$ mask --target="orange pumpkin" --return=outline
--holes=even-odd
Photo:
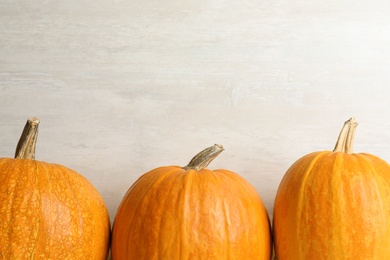
[[[314,152],[303,157],[294,163],[288,170],[282,180],[278,189],[274,205],[274,235],[277,260],[324,259],[350,260],[390,259],[390,165],[376,156],[364,153],[352,153],[352,146],[357,122],[352,118],[344,124],[334,151]]]
[[[207,166],[224,148],[219,145],[215,145],[196,155],[186,167],[172,166],[160,167],[149,172],[140,177],[129,189],[118,208],[113,227],[112,240],[112,256],[114,260],[133,259],[139,260],[168,259],[270,259],[271,251],[270,225],[267,212],[257,192],[246,180],[235,173],[225,170],[208,170]]]
[[[103,200],[97,190],[83,177],[74,171],[63,166],[34,160],[35,146],[37,137],[39,120],[35,118],[30,118],[27,123],[17,148],[15,158],[0,158],[0,259],[106,259],[108,254],[110,227],[109,217]]]

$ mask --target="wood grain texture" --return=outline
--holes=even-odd
[[[390,118],[389,90],[390,76],[390,2],[361,0],[321,1],[288,1],[252,0],[236,1],[222,0],[181,2],[172,0],[160,1],[59,1],[39,0],[33,2],[0,0],[0,133],[0,155],[11,158],[24,121],[31,116],[39,116],[42,121],[36,159],[65,165],[83,174],[99,189],[108,205],[112,220],[119,203],[126,190],[141,174],[158,166],[185,164],[194,152],[216,143],[222,143],[226,150],[209,168],[226,168],[242,175],[255,186],[262,197],[270,213],[278,184],[290,164],[308,152],[333,148],[340,124],[353,115],[360,123],[356,138],[355,150],[372,153],[390,161],[390,124],[386,118]]]

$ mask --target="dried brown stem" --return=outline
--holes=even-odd
[[[342,152],[350,154],[352,153],[352,149],[356,128],[358,126],[358,122],[353,118],[351,118],[345,122],[343,127],[340,133],[335,147],[333,151],[336,152]]]
[[[183,167],[184,170],[193,169],[197,171],[206,168],[212,160],[216,158],[224,149],[222,145],[220,145],[216,144],[212,146],[205,149],[194,156],[187,166]]]
[[[38,135],[38,127],[40,122],[38,118],[36,117],[32,117],[27,120],[27,121],[23,131],[16,148],[15,154],[15,158],[18,159],[35,159],[35,153],[36,143]]]

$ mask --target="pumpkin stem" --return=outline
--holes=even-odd
[[[358,122],[353,118],[351,118],[345,122],[343,127],[340,133],[335,147],[333,151],[336,152],[342,152],[350,154],[352,153],[352,149],[356,128],[358,126]]]
[[[194,156],[187,166],[183,167],[183,169],[187,170],[192,169],[198,171],[207,167],[211,161],[217,157],[224,149],[222,145],[221,145],[216,144],[212,146],[205,149]]]
[[[40,122],[38,118],[36,117],[32,117],[27,120],[27,121],[23,131],[16,148],[15,155],[15,159],[35,159],[35,153],[36,143],[38,135],[38,127]]]

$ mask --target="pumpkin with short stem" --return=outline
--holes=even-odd
[[[157,168],[141,176],[130,188],[124,197],[118,209],[113,226],[112,241],[112,256],[114,260],[134,259],[138,260],[169,259],[232,259],[269,260],[271,256],[271,246],[270,225],[267,212],[258,193],[245,179],[237,174],[227,170],[208,170],[207,166],[224,148],[219,145],[215,145],[197,154],[186,167],[168,166]]]
[[[294,163],[288,170],[282,180],[278,189],[274,204],[274,212],[273,223],[276,254],[278,260],[302,260],[306,259],[325,260],[333,259],[342,260],[346,259],[357,260],[375,260],[390,259],[390,165],[383,160],[373,155],[365,153],[352,153],[352,146],[357,122],[352,118],[344,123],[344,125],[334,150],[317,152],[306,155]]]
[[[70,169],[60,165],[34,160],[39,118],[30,118],[26,125],[16,150],[15,158],[0,158],[0,259],[59,259],[102,260],[107,258],[109,245],[110,225],[108,213],[102,197],[87,179]]]

